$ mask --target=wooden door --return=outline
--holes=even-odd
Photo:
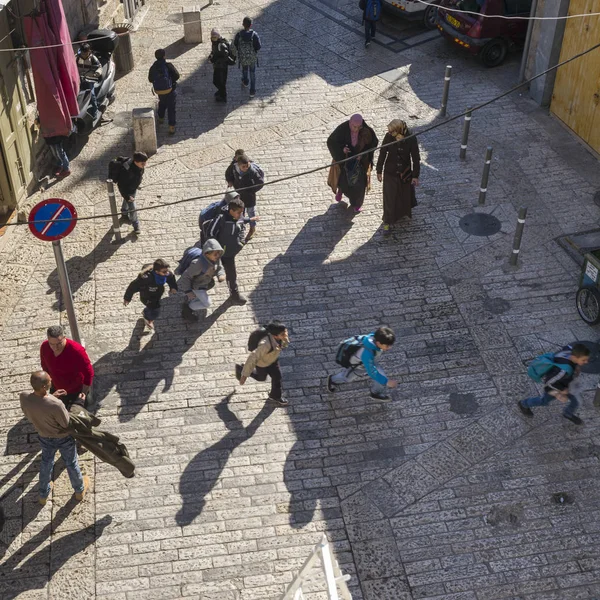
[[[600,114],[599,110],[600,96],[600,47],[584,56],[558,69],[553,92],[550,110],[555,115],[596,151],[600,153]],[[568,19],[565,28],[560,58],[561,62],[597,44],[600,39],[600,16]],[[568,14],[583,14],[598,11],[598,0],[571,0]]]
[[[14,52],[0,52],[0,142],[5,169],[9,180],[1,187],[5,206],[15,207],[27,194],[27,188],[33,177],[32,168],[32,150],[31,135],[26,114],[26,104],[18,80],[18,70]],[[4,38],[0,45],[0,49],[12,48],[6,14],[4,10],[0,12],[0,39]],[[5,195],[8,190],[9,196]]]

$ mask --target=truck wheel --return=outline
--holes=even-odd
[[[426,9],[423,16],[423,23],[426,29],[432,30],[436,28],[436,22],[437,18],[438,8],[437,4],[431,3]]]
[[[501,38],[497,38],[492,40],[485,45],[479,53],[479,57],[483,65],[489,68],[492,67],[498,66],[504,62],[508,52],[508,45],[506,41]]]
[[[590,325],[595,325],[600,323],[600,292],[594,287],[582,287],[577,291],[576,298],[576,305],[579,314],[584,321]]]

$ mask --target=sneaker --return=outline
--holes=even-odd
[[[186,302],[185,301],[182,305],[182,317],[187,320],[192,321],[197,321],[198,317],[195,313],[189,306],[190,305]]]
[[[68,169],[64,169],[66,170],[62,170],[59,176],[62,179],[67,177],[71,175],[71,171]]]
[[[250,228],[248,233],[245,239],[245,243],[248,243],[254,235],[256,230],[256,228]]]
[[[244,305],[247,303],[247,299],[238,292],[234,293],[232,293],[229,298],[232,303],[238,305]]]
[[[583,424],[583,420],[576,415],[568,415],[563,413],[563,417],[567,419],[577,425],[579,425]]]
[[[386,238],[391,236],[391,229],[389,224],[384,224],[383,229],[383,236],[386,237]]]
[[[49,496],[44,497],[40,496],[38,498],[38,502],[41,506],[45,506],[47,504],[48,498]],[[53,481],[49,483],[50,490],[49,495],[52,491],[53,485]]]
[[[391,401],[391,397],[388,395],[384,393],[375,392],[371,392],[370,395],[371,398],[376,400],[383,401]]]
[[[244,81],[241,82],[242,88],[248,88],[248,86],[249,84],[244,82]]]
[[[528,417],[533,417],[534,415],[532,411],[529,407],[525,407],[521,402],[522,401],[518,401],[518,407],[522,413],[524,415]]]
[[[368,48],[369,47],[371,42],[370,41],[366,41],[365,44],[365,48]]]
[[[164,118],[158,118],[158,124],[162,125],[163,123],[164,125]]]
[[[277,399],[270,397],[267,399],[276,403],[276,404],[280,406],[285,407],[289,406],[289,401],[283,398]]]
[[[171,135],[175,134],[176,129],[175,126],[169,126],[169,135]]]
[[[332,381],[332,375],[329,375],[327,379],[327,388],[330,393],[334,393],[337,389],[337,387]]]
[[[236,364],[235,367],[235,376],[238,381],[241,379],[242,373],[243,368],[241,364]]]
[[[153,321],[150,321],[145,318],[143,319],[146,327],[147,328],[150,330],[154,330],[154,328]]]
[[[256,94],[256,92],[252,92],[252,90],[249,94],[250,99],[251,98],[254,98]]]
[[[62,168],[58,168],[54,170],[53,175],[56,177],[60,177],[60,176],[62,172]]]
[[[342,190],[338,190],[335,196],[335,201],[340,203],[343,197],[343,195],[341,191]]]
[[[139,226],[140,225],[135,225],[133,229],[133,233],[137,236],[141,235],[141,230]]]
[[[363,207],[354,207],[354,210],[356,214],[361,213],[363,209],[361,208]]]
[[[89,488],[89,477],[86,475],[84,475],[83,478],[84,485],[84,489],[80,492],[76,492],[75,495],[77,501],[83,501],[87,492]]]

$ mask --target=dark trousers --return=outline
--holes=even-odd
[[[176,125],[176,91],[172,90],[169,94],[159,95],[158,116],[162,120],[167,112],[168,115],[168,123],[171,127]]]
[[[256,367],[254,371],[250,375],[250,377],[258,381],[265,381],[268,375],[271,377],[271,389],[269,397],[275,400],[280,400],[282,396],[282,388],[281,384],[282,380],[282,375],[278,361],[277,361],[267,367]]]
[[[235,261],[235,256],[233,257],[222,257],[221,262],[225,270],[226,278],[227,283],[231,294],[233,295],[238,293],[237,278],[237,273]]]
[[[69,393],[59,398],[63,403],[68,411],[70,410],[73,405],[77,405],[85,407],[85,400],[78,397],[82,390],[77,391],[79,392]],[[50,392],[52,395],[56,390],[52,385]]]
[[[213,75],[213,83],[217,89],[217,93],[216,96],[222,99],[226,99],[227,97],[226,82],[227,84],[228,68],[226,67],[215,67]]]
[[[372,37],[375,37],[376,33],[376,21],[370,21],[365,19],[364,23],[365,25],[365,41],[366,43],[370,42]]]

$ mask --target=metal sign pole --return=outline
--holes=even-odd
[[[71,336],[76,342],[81,343],[77,320],[74,308],[70,283],[60,240],[52,241],[53,250],[56,262],[62,297],[64,302],[71,332]]]

